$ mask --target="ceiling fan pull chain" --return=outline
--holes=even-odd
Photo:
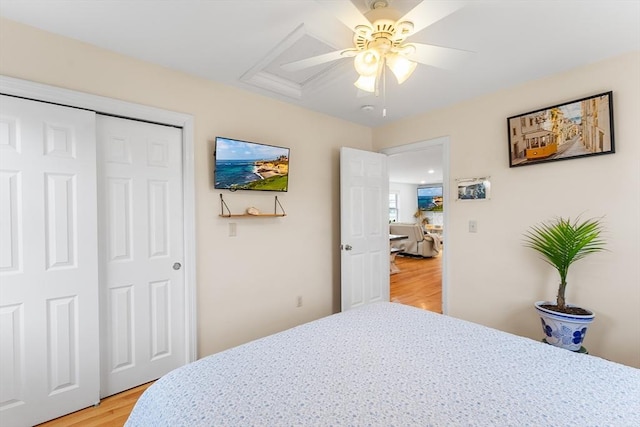
[[[386,59],[383,59],[383,63],[381,64],[382,68],[382,82],[383,102],[383,106],[382,113],[383,117],[386,117],[387,110],[386,109],[386,72],[385,65]]]

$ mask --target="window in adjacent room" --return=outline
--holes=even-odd
[[[398,194],[396,193],[389,193],[389,222],[398,222]]]

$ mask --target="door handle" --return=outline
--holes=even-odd
[[[347,251],[351,251],[353,249],[351,245],[347,244],[348,245],[344,245],[343,248],[343,249]]]
[[[177,262],[175,262],[172,267],[174,270],[178,270],[182,267],[181,263]]]

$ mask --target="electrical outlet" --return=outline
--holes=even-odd
[[[297,301],[296,306],[298,307],[302,307],[303,303],[303,299],[302,296],[297,296]]]
[[[231,237],[235,237],[237,234],[237,224],[235,223],[229,223],[229,236]]]
[[[469,232],[472,233],[477,233],[477,221],[475,220],[470,220],[468,226]]]

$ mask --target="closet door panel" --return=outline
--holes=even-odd
[[[182,171],[182,131],[176,128],[99,115],[97,120],[99,216],[101,249],[101,289],[103,297],[101,398],[158,378],[186,362],[185,345],[185,282],[181,265],[184,261]]]
[[[33,425],[92,405],[99,401],[98,303],[95,114],[91,112],[12,97],[0,96],[0,265],[0,364],[2,371],[2,385],[0,389],[0,417],[4,425]]]

